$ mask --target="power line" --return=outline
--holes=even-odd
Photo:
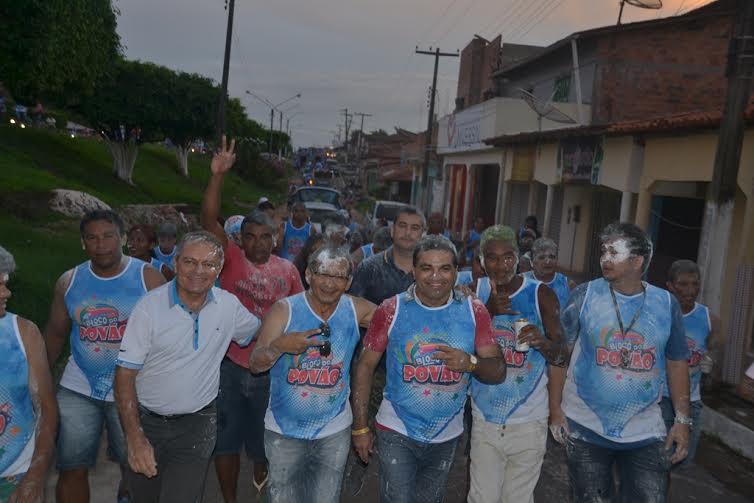
[[[472,7],[473,7],[477,0],[471,0],[466,9],[462,12],[460,16],[456,17],[456,19],[452,21],[447,28],[440,37],[436,40],[436,44],[439,44],[448,34],[453,28],[457,26],[460,21],[466,16]]]
[[[563,4],[565,0],[559,0],[555,5],[538,20],[528,27],[524,32],[516,37],[520,40],[524,38],[531,30],[540,24],[552,14]]]
[[[450,1],[440,15],[429,26],[422,34],[419,38],[420,41],[424,39],[430,35],[439,24],[442,19],[449,11],[452,7],[458,0],[450,0]]]
[[[542,4],[540,3],[548,0],[534,0],[524,5],[524,6],[515,17],[512,16],[511,22],[507,24],[503,30],[501,26],[501,32],[503,40],[509,39],[509,34],[517,29],[522,23],[524,18],[525,19]]]
[[[543,2],[534,9],[514,28],[507,32],[507,38],[511,40],[515,39],[521,31],[525,30],[532,22],[536,22],[547,9],[551,7],[556,0],[543,0]]]
[[[509,11],[500,18],[498,23],[496,23],[494,33],[500,33],[502,38],[502,33],[507,30],[506,26],[509,20],[515,24],[515,19],[517,19],[519,15],[525,12],[527,8],[531,5],[528,0],[521,0],[516,3]]]
[[[511,0],[510,4],[505,3],[502,11],[498,16],[493,16],[491,20],[485,27],[480,30],[480,33],[488,33],[493,28],[497,27],[504,18],[508,17],[517,4],[521,3],[526,0]]]

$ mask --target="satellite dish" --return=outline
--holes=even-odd
[[[543,117],[555,122],[566,124],[574,124],[578,122],[556,107],[551,101],[547,102],[538,99],[531,93],[523,89],[518,89],[521,95],[521,97],[538,116],[538,130],[541,131],[541,121]]]
[[[626,3],[639,8],[648,9],[660,9],[663,7],[662,0],[620,0],[620,10],[617,24],[620,25],[622,18],[623,10]]]

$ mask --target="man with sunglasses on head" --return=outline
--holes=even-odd
[[[361,298],[344,295],[352,281],[352,265],[347,248],[330,245],[316,251],[309,259],[305,277],[310,286],[308,290],[275,303],[264,320],[257,344],[250,358],[251,372],[271,371],[270,399],[265,418],[265,447],[270,463],[270,501],[284,503],[299,501],[331,502],[339,499],[342,476],[350,447],[352,415],[348,400],[350,392],[350,365],[359,337],[359,326],[368,326],[376,306]]]
[[[244,218],[240,227],[240,246],[229,240],[218,220],[221,203],[221,191],[225,175],[235,162],[234,140],[228,145],[223,137],[222,148],[213,157],[211,164],[211,176],[202,201],[201,223],[204,229],[217,237],[223,245],[225,261],[220,277],[220,287],[236,296],[251,313],[262,319],[277,300],[304,291],[298,271],[292,263],[272,254],[277,239],[278,225],[263,209],[256,209]],[[253,463],[253,483],[259,492],[263,491],[268,480],[267,463],[264,446],[264,416],[269,396],[269,375],[265,373],[255,374],[248,371],[248,361],[255,342],[244,348],[232,341],[221,367],[220,388],[217,403],[217,444],[215,452],[215,467],[225,503],[236,503],[240,469],[240,451],[244,445],[247,456]]]
[[[600,235],[602,277],[577,287],[571,294],[561,316],[568,344],[572,351],[560,408],[560,397],[550,397],[551,430],[558,441],[565,441],[573,500],[577,503],[609,500],[613,498],[614,477],[613,465],[617,465],[620,481],[619,500],[641,503],[658,503],[667,501],[668,471],[672,465],[686,458],[691,420],[689,416],[689,396],[688,351],[681,309],[677,300],[667,291],[645,283],[642,279],[652,257],[652,241],[639,227],[628,223],[615,223],[607,226]],[[674,425],[667,431],[659,404],[666,379],[675,412]],[[550,393],[559,393],[562,386],[551,386]]]

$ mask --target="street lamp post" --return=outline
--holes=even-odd
[[[270,129],[268,149],[268,153],[272,156],[272,149],[274,129],[274,114],[276,110],[280,112],[280,117],[279,121],[281,132],[282,130],[282,111],[279,107],[292,100],[301,97],[301,93],[299,93],[275,105],[274,105],[268,100],[255,94],[249,90],[246,90],[245,93],[255,98],[270,107]]]

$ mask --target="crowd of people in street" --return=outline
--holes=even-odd
[[[370,230],[333,218],[316,231],[303,204],[292,204],[286,221],[275,221],[276,206],[264,197],[250,214],[221,217],[223,179],[235,162],[234,143],[224,141],[212,159],[200,216],[201,228],[179,235],[175,224],[126,226],[114,210],[92,210],[79,223],[85,261],[62,274],[55,284],[49,319],[44,330],[7,310],[16,267],[13,255],[0,245],[0,413],[0,502],[41,502],[50,463],[56,460],[58,502],[89,502],[88,472],[96,465],[103,426],[107,433],[108,456],[122,467],[122,480],[114,500],[135,503],[201,501],[208,470],[213,463],[225,502],[237,502],[242,452],[251,462],[254,488],[273,503],[340,501],[342,488],[369,462],[379,463],[379,499],[385,503],[442,502],[456,449],[468,449],[468,502],[532,502],[550,435],[565,446],[573,502],[667,502],[670,469],[691,463],[699,438],[700,376],[711,369],[710,347],[717,343],[718,323],[697,300],[700,288],[699,266],[685,259],[672,264],[665,289],[642,280],[652,258],[652,242],[644,231],[629,223],[609,224],[600,235],[601,277],[578,285],[557,269],[558,243],[541,235],[533,216],[519,229],[477,221],[459,248],[450,238],[441,214],[424,215],[414,207],[401,208],[391,226]],[[56,391],[50,369],[69,345],[71,351]]]

